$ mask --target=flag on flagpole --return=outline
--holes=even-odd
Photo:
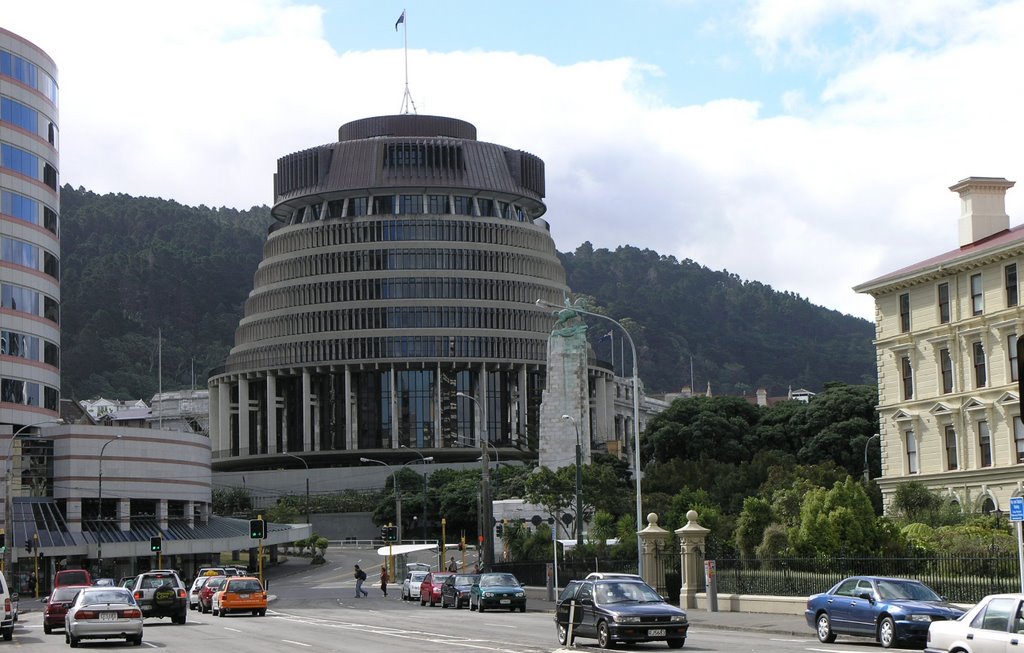
[[[612,331],[610,331],[603,335],[599,338],[598,342],[602,342],[606,339],[611,338],[613,335]]]
[[[396,21],[395,25],[395,29],[397,32],[399,24],[401,24],[405,22],[405,11],[404,9],[398,20]]]

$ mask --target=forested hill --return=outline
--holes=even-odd
[[[852,384],[876,384],[873,323],[814,305],[793,293],[775,291],[769,286],[722,271],[713,271],[690,260],[679,261],[672,257],[629,246],[595,250],[588,241],[571,254],[560,254],[573,293],[591,296],[601,312],[619,320],[630,329],[638,351],[639,374],[649,392],[678,391],[691,382],[691,358],[694,390],[702,394],[710,383],[714,395],[751,395],[761,386],[772,396],[784,395],[790,387],[820,392],[825,382],[840,381]],[[591,340],[599,359],[611,360],[610,339],[598,340],[612,324],[591,319]],[[615,332],[616,368],[621,372],[621,336]],[[632,375],[628,342],[625,347],[626,375]]]
[[[167,200],[115,194],[101,195],[64,185],[62,191],[62,393],[67,398],[149,398],[157,391],[158,331],[162,331],[163,388],[167,390],[190,387],[194,368],[197,387],[204,387],[208,370],[224,363],[260,258],[265,235],[273,221],[266,205],[243,211],[225,208],[189,207]],[[789,386],[820,390],[824,382],[875,383],[871,323],[815,306],[793,294],[779,293],[762,284],[633,247],[595,251],[587,243],[572,254],[562,255],[573,291],[593,296],[597,308],[629,324],[640,352],[640,375],[650,392],[673,391],[689,383],[692,354],[696,386],[702,391],[710,380],[714,394],[749,394],[763,384],[772,395],[784,393]],[[604,361],[610,358],[608,341],[596,342],[608,329],[594,321],[591,332],[596,351]]]

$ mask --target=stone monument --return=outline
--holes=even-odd
[[[558,314],[558,319],[548,340],[546,382],[540,413],[539,446],[539,464],[553,470],[576,464],[575,447],[578,427],[583,466],[589,464],[591,459],[589,405],[589,391],[587,367],[588,353],[587,326],[567,298],[564,307]],[[573,420],[562,418],[569,415]]]

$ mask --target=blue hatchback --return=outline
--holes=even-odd
[[[805,614],[808,625],[816,630],[819,642],[832,643],[838,634],[871,637],[887,648],[907,642],[924,644],[930,622],[959,618],[965,611],[948,603],[927,586],[917,580],[864,576],[846,578],[826,592],[808,597]]]

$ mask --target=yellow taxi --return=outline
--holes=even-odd
[[[255,616],[264,616],[267,608],[267,594],[259,579],[255,577],[243,576],[227,577],[221,588],[213,595],[211,612],[215,616],[225,617],[229,612],[250,612]]]

